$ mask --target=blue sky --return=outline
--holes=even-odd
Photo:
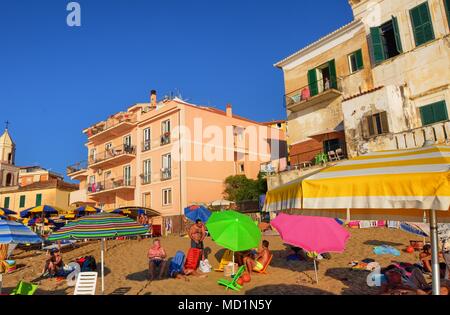
[[[235,113],[260,121],[286,118],[283,103],[284,86],[282,72],[274,68],[273,64],[322,36],[351,21],[352,15],[347,0],[200,0],[91,0],[79,1],[82,11],[82,27],[70,28],[66,23],[68,0],[0,0],[0,121],[2,130],[5,119],[11,122],[10,130],[17,145],[17,165],[38,164],[63,174],[67,165],[86,159],[87,155],[84,145],[86,139],[81,130],[135,103],[148,101],[150,90],[156,89],[160,97],[176,90],[191,102],[223,109],[227,103],[232,103]]]

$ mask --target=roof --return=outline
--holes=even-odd
[[[291,61],[303,53],[304,53],[310,50],[314,50],[316,47],[325,42],[340,34],[342,32],[346,31],[351,28],[361,24],[361,20],[357,19],[359,20],[354,20],[329,34],[308,45],[305,47],[276,63],[274,66],[278,68],[282,68],[286,63]]]
[[[357,94],[350,96],[344,99],[343,98],[343,102],[359,97],[364,95],[372,93],[381,89],[385,87],[384,86],[380,86],[372,89],[366,90],[368,91],[361,92]]]
[[[276,120],[272,121],[264,122],[259,123],[263,125],[269,125],[278,124],[282,123],[281,124],[288,122],[285,120]]]
[[[5,129],[4,133],[0,136],[0,145],[4,144],[7,145],[13,145],[14,143],[9,133],[8,129]]]
[[[23,191],[38,190],[54,188],[62,190],[70,191],[74,191],[79,189],[79,185],[77,184],[72,184],[59,179],[51,179],[51,180],[40,182],[33,183],[29,185],[23,187],[19,187],[16,191]]]

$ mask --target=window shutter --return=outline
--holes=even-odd
[[[432,105],[434,120],[434,122],[439,122],[443,121],[448,120],[448,115],[447,111],[446,102],[444,101],[440,102],[439,102]]]
[[[424,3],[414,8],[410,11],[416,46],[421,45],[435,38],[429,9],[427,1]]]
[[[8,209],[10,205],[10,197],[5,197],[4,202],[4,208],[7,208]]]
[[[36,197],[36,206],[41,206],[42,204],[42,194],[37,194]]]
[[[373,55],[375,63],[379,63],[385,60],[385,57],[383,45],[381,35],[381,31],[379,27],[374,27],[370,29],[371,35],[373,54]]]
[[[420,111],[422,123],[423,126],[428,125],[433,123],[433,111],[432,106],[424,106],[420,108]]]
[[[396,44],[397,50],[400,53],[404,52],[403,51],[402,46],[400,33],[399,28],[398,21],[397,17],[392,17],[392,21],[395,37]]]
[[[447,21],[450,29],[450,0],[444,0],[445,7],[447,15]]]
[[[386,112],[382,112],[381,114],[380,112],[380,116],[382,127],[382,133],[389,133],[389,126],[387,117],[387,113]]]
[[[318,94],[318,86],[316,69],[313,69],[308,71],[308,80],[310,92],[311,97],[312,96],[314,96]]]
[[[375,131],[374,126],[373,116],[369,116],[370,117],[367,117],[368,132],[369,136],[371,136],[375,135]]]
[[[19,207],[21,208],[25,207],[25,197],[23,194],[21,197],[20,195],[20,200]]]
[[[364,68],[363,59],[362,51],[361,49],[357,51],[356,50],[355,57],[356,55],[357,70],[360,70]]]
[[[330,83],[330,87],[336,89],[338,88],[337,83],[337,77],[335,61],[334,59],[330,61],[329,61],[328,65],[329,65],[331,81]]]

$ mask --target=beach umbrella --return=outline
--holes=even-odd
[[[16,215],[16,212],[13,211],[9,209],[5,208],[0,208],[0,216],[11,216]]]
[[[90,214],[98,213],[102,212],[102,210],[98,208],[90,206],[82,206],[72,211],[75,212],[78,216],[82,216],[85,215],[89,213]]]
[[[20,217],[22,218],[26,218],[30,216],[32,214],[42,214],[42,216],[48,216],[53,214],[57,214],[64,211],[61,208],[55,207],[48,205],[40,205],[42,206],[38,206],[30,208],[20,212]]]
[[[235,211],[226,211],[222,212],[216,212],[212,214],[206,224],[207,229],[210,234],[212,239],[219,245],[234,252],[239,251],[243,251],[259,247],[261,240],[261,232],[256,224],[252,221],[250,217]],[[233,255],[233,275],[234,273],[234,253]]]
[[[335,219],[323,217],[317,217],[293,215],[289,215],[282,213],[272,220],[271,224],[279,233],[285,243],[298,247],[310,252],[314,252],[320,254],[331,252],[335,252],[342,253],[345,249],[345,247],[350,235]],[[316,277],[316,281],[318,284],[317,266],[315,258],[314,265]]]
[[[105,240],[108,238],[112,238],[124,236],[134,236],[146,234],[148,229],[129,218],[117,214],[101,212],[103,213],[83,217],[69,223],[60,229],[51,234],[48,239],[49,241],[70,240],[68,239],[77,240],[89,239],[92,240],[101,240],[101,265],[102,287],[102,293],[104,293],[104,254]]]
[[[187,218],[192,221],[195,222],[198,220],[200,220],[205,223],[207,222],[211,215],[211,212],[205,207],[203,206],[193,205],[184,209],[184,213]]]

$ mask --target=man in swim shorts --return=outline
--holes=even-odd
[[[254,258],[250,256],[245,257],[244,259],[244,263],[246,266],[246,270],[250,275],[252,271],[259,272],[263,270],[265,265],[267,264],[270,258],[271,254],[269,248],[269,243],[266,239],[262,243],[262,249],[258,252]]]

